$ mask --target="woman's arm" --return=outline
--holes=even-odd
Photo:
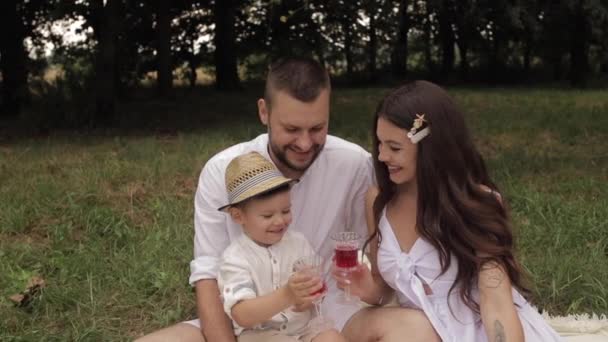
[[[379,237],[377,234],[371,242],[370,240],[370,252],[368,256],[371,266],[371,273],[378,291],[375,294],[373,302],[367,302],[370,304],[382,305],[388,302],[393,293],[393,291],[386,283],[379,272],[377,258]],[[374,216],[373,207],[374,202],[378,195],[379,191],[377,187],[371,185],[366,195],[366,219],[369,237],[375,232],[376,226],[376,220]]]
[[[512,288],[510,280],[502,266],[495,262],[491,261],[484,264],[480,270],[478,284],[480,295],[480,305],[481,317],[489,342],[523,342],[524,338],[523,329],[512,298]]]
[[[350,279],[350,289],[351,293],[359,297],[368,304],[375,305],[381,305],[387,302],[392,293],[392,289],[385,283],[380,274],[377,266],[378,236],[369,242],[370,252],[367,256],[371,265],[371,271],[364,265],[360,265],[358,271],[353,274]],[[378,189],[372,185],[366,193],[365,204],[365,214],[369,237],[374,233],[376,225],[373,212],[373,203],[378,194]],[[342,288],[346,285],[341,279],[338,279],[338,286]]]

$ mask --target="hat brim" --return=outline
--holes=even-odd
[[[218,207],[218,211],[225,211],[232,206],[237,205],[241,203],[254,197],[259,196],[272,191],[287,184],[290,186],[300,181],[299,180],[286,178],[276,179],[277,178],[259,184],[245,192],[236,199],[231,203],[225,205],[219,208]]]

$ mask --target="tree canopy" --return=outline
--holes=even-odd
[[[131,96],[129,91],[151,77],[160,96],[170,96],[176,79],[192,87],[197,83],[197,70],[206,70],[219,90],[228,91],[240,90],[243,81],[262,78],[270,60],[287,55],[308,55],[321,61],[340,82],[348,83],[399,81],[415,78],[426,78],[446,82],[522,83],[534,81],[560,82],[583,88],[595,79],[606,79],[608,72],[608,0],[327,0],[152,0],[85,0],[77,1],[5,0],[0,2],[0,26],[6,34],[0,35],[0,67],[2,82],[0,118],[16,117],[29,102],[34,80],[39,79],[46,65],[57,64],[62,66],[64,83],[71,89],[94,98],[91,114],[81,122],[93,125],[115,122],[115,103]],[[65,40],[66,25],[73,27],[82,38],[76,43]],[[62,23],[63,29],[53,29]]]

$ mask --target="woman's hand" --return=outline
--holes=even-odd
[[[351,294],[352,295],[361,298],[361,300],[373,305],[378,304],[378,299],[382,296],[378,294],[378,286],[375,281],[369,268],[366,264],[360,263],[354,270],[347,272],[342,271],[340,268],[333,266],[332,272],[332,276],[336,279],[337,287],[343,290],[348,286]]]

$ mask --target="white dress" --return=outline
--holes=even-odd
[[[395,290],[400,306],[423,310],[441,339],[445,342],[468,341],[488,341],[480,316],[463,303],[458,288],[454,289],[448,297],[448,292],[456,277],[458,266],[454,259],[447,271],[440,276],[441,270],[439,255],[435,248],[428,242],[422,238],[418,238],[408,253],[402,252],[397,239],[386,217],[386,208],[382,213],[378,228],[383,236],[378,252],[378,268],[384,280]],[[520,293],[513,289],[513,298],[523,329],[526,342],[539,341],[545,342],[562,341],[560,337],[544,320],[537,310],[528,303]],[[432,289],[432,295],[425,294],[424,286],[425,282]],[[473,298],[478,302],[479,294],[477,290],[473,290]]]

